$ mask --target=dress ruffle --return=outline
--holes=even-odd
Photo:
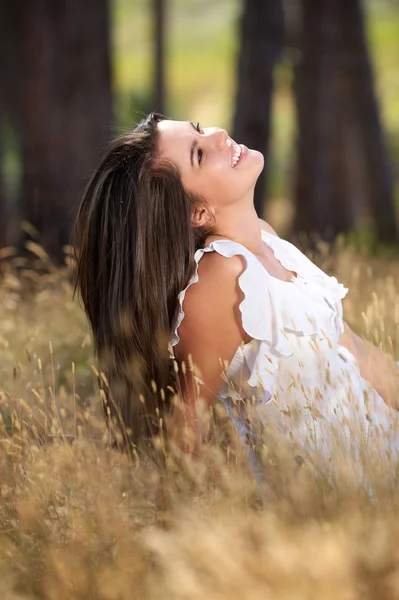
[[[198,268],[199,262],[205,252],[214,250],[209,245],[205,248],[197,250],[194,256],[195,264],[195,271],[188,284],[178,295],[178,301],[176,315],[174,321],[174,325],[172,329],[170,341],[172,348],[179,343],[180,339],[178,334],[178,330],[184,318],[185,314],[183,308],[183,304],[187,290],[192,284],[197,283],[199,279],[198,272]]]
[[[311,283],[318,286],[320,295],[320,286],[323,290],[323,295],[325,300],[330,306],[332,311],[329,332],[333,331],[334,326],[338,326],[339,331],[343,331],[343,320],[342,299],[348,294],[348,289],[333,276],[328,275],[318,267],[295,246],[289,242],[269,233],[263,231],[262,234],[263,239],[272,250],[278,261],[288,270],[294,271],[300,276],[293,281],[299,287],[303,288]]]
[[[316,338],[332,337],[336,342],[343,327],[341,299],[349,292],[337,279],[326,274],[309,260],[303,253],[292,244],[267,232],[262,232],[262,237],[284,268],[298,274],[289,282],[282,281],[270,275],[253,253],[241,244],[227,239],[214,241],[195,253],[196,270],[188,285],[178,296],[178,307],[171,336],[171,346],[176,345],[179,341],[178,329],[184,318],[183,303],[187,289],[198,280],[198,264],[205,252],[215,251],[228,258],[238,255],[243,256],[247,266],[237,281],[245,297],[240,304],[243,328],[250,337],[258,341],[256,353],[252,344],[246,344],[243,348],[245,360],[250,372],[248,384],[253,387],[263,386],[266,390],[271,389],[274,373],[278,367],[280,358],[293,356],[293,350],[286,333],[294,332],[299,336],[310,336]]]
[[[335,277],[330,277],[315,265],[291,243],[265,232],[261,235],[284,268],[297,274],[289,283],[270,275],[253,253],[243,246],[230,240],[217,240],[195,253],[196,269],[187,287],[179,294],[174,326],[171,333],[171,345],[176,345],[179,340],[178,330],[184,318],[183,304],[188,287],[198,281],[198,264],[205,252],[215,251],[226,257],[239,255],[245,257],[246,267],[238,281],[244,297],[240,305],[243,327],[252,340],[238,348],[225,375],[218,395],[232,421],[250,459],[256,476],[262,476],[253,442],[257,443],[258,425],[257,418],[290,438],[297,452],[305,457],[317,450],[316,459],[320,459],[320,452],[326,456],[326,468],[328,474],[336,454],[336,465],[341,466],[343,460],[358,455],[355,445],[359,439],[365,449],[376,447],[390,455],[399,450],[399,422],[396,411],[389,408],[369,383],[362,378],[356,359],[338,340],[343,327],[342,302],[348,291]],[[247,414],[247,400],[251,400],[253,414]]]

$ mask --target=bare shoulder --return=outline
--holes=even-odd
[[[179,329],[179,334],[183,347],[190,346],[193,339],[207,343],[211,337],[226,338],[232,337],[239,339],[236,348],[245,334],[242,329],[239,305],[244,297],[238,282],[240,276],[245,268],[245,259],[240,256],[227,258],[214,251],[204,254],[198,266],[198,282],[190,286],[186,293],[184,301],[184,310],[185,316]]]
[[[199,263],[198,268],[199,281],[223,280],[226,283],[231,282],[240,276],[244,270],[245,266],[245,260],[242,256],[238,255],[227,258],[215,251],[205,252]]]
[[[234,305],[239,299],[239,291],[238,280],[245,268],[245,259],[239,255],[227,258],[214,251],[204,254],[198,266],[198,282],[187,290],[185,301],[185,312],[189,314],[191,308],[197,314],[203,314],[211,311],[218,312],[219,308],[223,309]]]
[[[260,225],[262,230],[267,232],[278,237],[279,237],[275,230],[265,221],[264,220],[259,218]]]
[[[229,365],[241,343],[247,343],[250,339],[243,329],[239,306],[244,297],[239,285],[239,278],[245,267],[245,258],[238,256],[227,258],[213,251],[204,254],[200,261],[198,271],[198,281],[187,289],[183,305],[184,317],[179,328],[179,342],[175,348],[175,354],[178,362],[185,362],[190,358],[200,375],[199,394],[208,404],[213,404],[222,384],[225,367]],[[195,402],[196,394],[191,369],[183,375],[179,375],[183,397],[188,404]]]

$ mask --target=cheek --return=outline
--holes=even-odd
[[[183,184],[186,189],[191,192],[199,195],[212,205],[216,205],[224,202],[231,194],[234,189],[234,174],[230,166],[223,163],[211,164],[205,165],[201,172],[186,174],[182,178]]]
[[[229,202],[236,189],[236,183],[233,171],[229,165],[223,164],[219,165],[215,165],[203,178],[203,193],[206,194],[206,199],[215,206]]]
[[[233,203],[241,198],[255,183],[263,167],[263,155],[259,152],[251,151],[252,156],[248,157],[248,163],[244,169],[235,170],[224,160],[205,165],[201,172],[191,173],[186,174],[183,178],[183,184],[187,190],[200,196],[215,207]]]

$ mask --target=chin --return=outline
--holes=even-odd
[[[257,169],[259,169],[259,175],[262,171],[264,166],[264,156],[260,151],[254,150],[250,150],[251,161],[254,167],[256,165]]]

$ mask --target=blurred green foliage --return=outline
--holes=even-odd
[[[204,125],[216,125],[230,129],[235,99],[235,75],[238,44],[238,24],[242,0],[168,0],[167,7],[166,89],[167,112],[172,118],[199,121]],[[112,56],[115,97],[116,131],[128,128],[151,109],[153,66],[153,33],[152,4],[146,0],[111,0],[112,12]],[[393,159],[397,182],[399,180],[399,3],[395,0],[367,0],[366,7],[369,39],[373,59],[377,94],[380,101],[384,125]],[[292,68],[292,52],[285,51],[276,70],[276,93],[273,106],[273,128],[271,148],[268,164],[270,194],[272,198],[290,198],[295,155],[295,109],[291,94]],[[7,128],[2,144],[4,178],[12,203],[16,195],[19,169],[14,138]]]
[[[240,0],[170,0],[167,4],[167,47],[166,68],[168,113],[172,118],[198,120],[205,125],[215,125],[230,128],[235,98],[235,66],[238,42],[237,35],[241,4]],[[118,125],[126,128],[147,111],[151,103],[152,71],[152,25],[151,4],[145,0],[113,0],[114,67]],[[399,164],[399,4],[394,0],[367,0],[365,4],[370,45],[374,66],[376,87],[381,106],[384,125],[395,164]],[[292,77],[292,53],[285,51],[276,70],[276,94],[273,111],[273,136],[269,164],[269,184],[272,198],[290,197],[291,176],[294,165],[295,109],[290,93]]]

